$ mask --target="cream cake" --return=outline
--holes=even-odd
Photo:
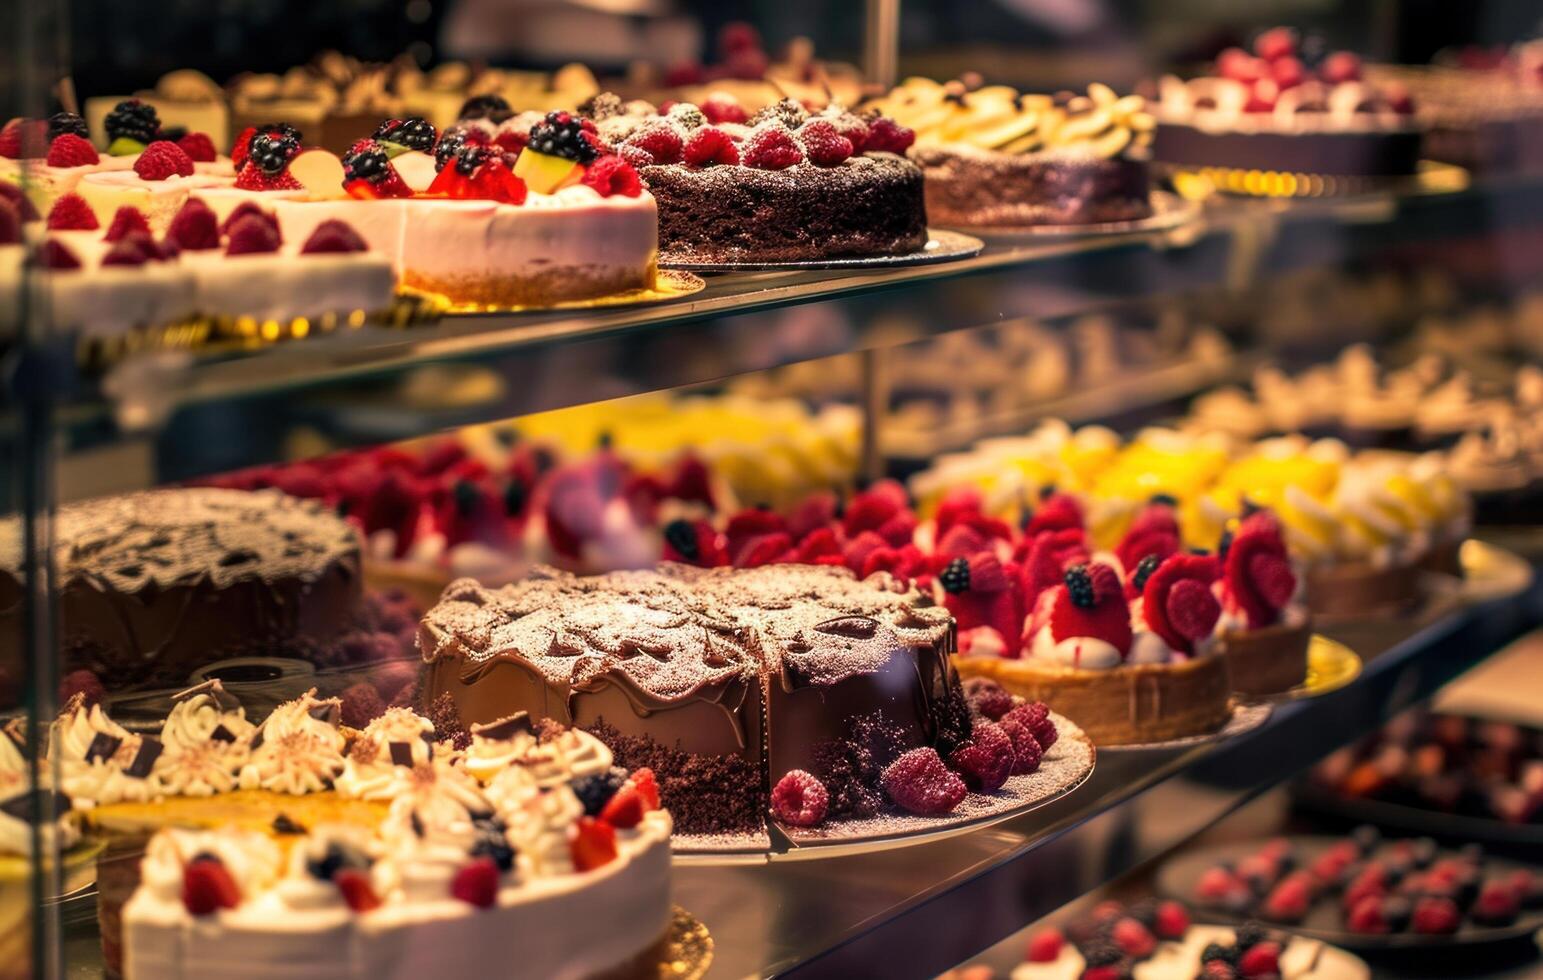
[[[143,214],[156,234],[164,234],[174,216],[193,192],[232,185],[232,178],[195,173],[191,159],[172,143],[158,142],[152,144],[135,162],[132,169],[89,173],[83,176],[76,187],[76,191],[94,211],[102,224],[106,225],[121,207],[131,207]]]
[[[0,258],[0,293],[27,290],[39,318],[51,330],[89,337],[115,336],[133,328],[168,324],[192,314],[194,289],[191,274],[147,235],[132,233],[113,243],[89,233],[41,233],[27,251],[35,257],[36,267],[27,270],[12,252],[13,265]]]
[[[86,138],[85,123],[77,116],[62,111],[46,120],[13,119],[0,132],[0,180],[21,185],[40,211],[46,211],[59,196],[73,191],[85,174],[100,171],[126,169],[132,166],[132,160],[101,155]]]

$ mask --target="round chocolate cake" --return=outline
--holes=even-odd
[[[453,699],[464,724],[487,722],[520,710],[590,730],[609,745],[621,765],[653,767],[681,831],[698,834],[759,829],[769,788],[794,769],[818,773],[831,786],[833,816],[868,816],[870,769],[914,747],[945,747],[970,734],[969,713],[948,656],[955,646],[952,616],[915,591],[888,591],[876,580],[859,581],[843,568],[787,565],[746,570],[704,569],[666,563],[656,572],[624,572],[585,578],[545,568],[523,582],[492,591],[467,578],[451,584],[422,622],[419,643],[426,665],[424,700]]]
[[[927,210],[938,224],[974,227],[1013,227],[1047,225],[1071,225],[1142,220],[1151,216],[1151,179],[1147,160],[1117,157],[1109,159],[1083,155],[1019,155],[962,151],[959,147],[917,146],[910,155],[925,170]]]
[[[661,259],[688,262],[790,262],[842,257],[906,254],[921,249],[928,241],[922,170],[901,157],[887,152],[852,156],[836,166],[822,167],[807,162],[776,171],[736,165],[695,169],[679,164],[644,166],[640,172],[658,205]]]
[[[182,685],[196,668],[226,657],[280,653],[302,654],[352,627],[362,598],[359,544],[354,529],[320,504],[269,491],[190,488],[161,490],[90,501],[61,508],[55,521],[58,636],[66,670],[89,668],[113,689]],[[0,527],[0,663],[21,662],[23,595],[21,525],[15,518]]]

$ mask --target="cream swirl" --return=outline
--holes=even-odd
[[[225,691],[217,678],[175,695],[176,703],[162,727],[161,739],[167,748],[155,768],[154,777],[157,793],[178,796],[205,796],[231,791],[236,787],[238,774],[249,758],[251,737],[255,729],[236,700]]]
[[[0,855],[30,856],[33,851],[33,826],[38,817],[38,806],[44,802],[43,794],[51,794],[47,800],[53,805],[52,821],[42,833],[45,852],[54,849],[67,850],[80,841],[80,828],[67,796],[49,791],[50,780],[47,766],[39,767],[37,789],[32,786],[32,773],[18,739],[19,726],[9,724],[0,734]]]
[[[253,735],[251,758],[241,769],[239,783],[243,789],[262,788],[270,791],[299,795],[326,790],[344,766],[342,751],[345,740],[337,725],[341,702],[337,699],[318,699],[314,688],[301,697],[278,706]]]
[[[381,862],[381,882],[409,901],[432,901],[446,898],[453,875],[464,865],[482,833],[476,821],[491,815],[494,809],[468,775],[443,763],[430,763],[413,768],[407,791],[393,802],[382,830],[387,857]]]
[[[507,835],[519,850],[522,871],[531,877],[542,877],[571,873],[574,869],[569,843],[569,830],[584,812],[582,804],[569,786],[540,787],[521,769],[510,769],[501,774],[489,788],[490,797],[495,798],[499,816],[507,826]]]
[[[108,718],[99,704],[86,706],[82,695],[76,694],[67,705],[52,728],[49,755],[58,763],[61,788],[78,809],[88,809],[96,805],[127,801],[145,801],[153,795],[153,785],[149,777],[160,751],[160,742],[131,733]]]
[[[370,800],[390,800],[404,790],[415,766],[431,762],[433,723],[409,709],[399,707],[390,709],[369,724],[351,746],[336,785],[338,792],[345,797]]]
[[[539,740],[523,714],[472,729],[472,742],[465,752],[462,764],[465,770],[484,784],[490,783],[503,771],[516,766],[526,770],[538,786],[555,786],[581,777],[605,773],[614,762],[610,749],[593,736],[574,728],[566,729],[554,737]]]
[[[1076,668],[1097,670],[1113,668],[1122,665],[1123,659],[1118,649],[1104,640],[1090,637],[1071,637],[1056,641],[1047,627],[1035,632],[1030,653],[1035,658]]]
[[[135,895],[136,902],[142,896],[176,911],[180,915],[185,913],[182,899],[186,867],[196,857],[211,856],[220,862],[233,880],[243,901],[256,896],[270,887],[279,879],[283,866],[282,852],[274,840],[259,832],[226,827],[218,830],[198,831],[167,828],[159,831],[150,840],[140,867],[142,888]]]

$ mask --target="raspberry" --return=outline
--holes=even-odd
[[[1005,716],[997,725],[1011,741],[1013,750],[1013,764],[1012,775],[1028,775],[1037,771],[1042,761],[1044,748],[1026,726]]]
[[[1362,72],[1361,60],[1356,54],[1346,51],[1338,51],[1327,56],[1319,67],[1319,74],[1323,81],[1331,85],[1356,81],[1360,80]]]
[[[132,234],[123,237],[105,254],[101,261],[102,266],[140,266],[155,256],[155,245],[148,235]]]
[[[134,170],[143,180],[156,181],[166,180],[173,176],[191,176],[194,172],[193,162],[186,153],[174,143],[163,140],[158,140],[149,144],[134,163]]]
[[[177,145],[195,162],[215,162],[218,157],[217,149],[208,134],[200,132],[193,132],[187,134],[177,141]]]
[[[1177,901],[1163,901],[1157,906],[1153,928],[1156,935],[1161,939],[1176,941],[1181,940],[1188,930],[1190,923],[1189,913],[1185,907]]]
[[[70,270],[82,268],[79,258],[64,243],[51,238],[44,241],[38,248],[35,254],[35,260],[41,267],[54,270]]]
[[[1195,641],[1210,635],[1220,614],[1220,606],[1209,588],[1195,580],[1181,580],[1174,585],[1167,598],[1165,609],[1168,619],[1177,633],[1188,641]]]
[[[588,816],[579,817],[574,835],[570,841],[570,853],[576,869],[581,872],[601,867],[613,860],[617,855],[614,829],[608,824]]]
[[[1296,578],[1287,560],[1279,556],[1266,554],[1258,554],[1250,557],[1248,564],[1248,572],[1260,594],[1265,601],[1278,608],[1283,607],[1295,592]]]
[[[1058,732],[1049,716],[1049,708],[1042,702],[1030,702],[1014,707],[1002,720],[1011,720],[1025,727],[1042,747],[1048,750],[1058,739]]]
[[[386,705],[375,687],[367,682],[361,681],[350,686],[342,692],[342,724],[352,728],[361,729],[385,712]]]
[[[1157,939],[1142,923],[1133,918],[1125,917],[1115,922],[1110,934],[1112,940],[1126,956],[1135,959],[1144,959],[1152,955],[1157,945]]]
[[[1224,960],[1214,959],[1204,963],[1200,976],[1200,980],[1236,980],[1237,974],[1232,965]]]
[[[918,523],[914,515],[903,509],[893,515],[876,529],[880,537],[893,547],[903,547],[911,543]]]
[[[1297,34],[1289,27],[1277,27],[1265,31],[1256,38],[1254,44],[1254,53],[1268,62],[1293,55],[1297,48]]]
[[[705,126],[696,130],[684,145],[682,157],[685,164],[694,167],[708,167],[716,165],[737,165],[740,161],[739,150],[726,132],[711,126]]]
[[[1382,915],[1382,897],[1375,895],[1367,895],[1355,904],[1350,910],[1346,918],[1346,926],[1351,932],[1361,934],[1382,934],[1389,931],[1389,927]]]
[[[852,156],[854,152],[854,146],[851,140],[842,135],[830,121],[823,119],[811,119],[800,128],[798,135],[811,162],[819,166],[826,167],[836,166]]]
[[[303,185],[285,169],[275,173],[270,173],[264,170],[255,163],[249,160],[238,172],[235,182],[235,188],[252,191],[303,190]]]
[[[1237,968],[1240,975],[1246,979],[1279,976],[1279,959],[1281,951],[1281,944],[1273,940],[1266,940],[1257,943],[1246,949],[1238,959]]]
[[[220,243],[218,220],[213,211],[199,198],[190,198],[175,215],[169,227],[167,237],[183,250],[205,250],[218,248]]]
[[[240,133],[234,142],[231,149],[231,158],[234,169],[239,172],[245,164],[248,150],[251,142],[258,132],[257,126],[249,126]]]
[[[997,725],[989,721],[979,721],[974,724],[970,741],[956,749],[949,756],[949,764],[962,775],[968,787],[978,792],[993,793],[1004,784],[1015,768],[1015,756],[1012,739]]]
[[[1516,889],[1506,881],[1492,880],[1483,885],[1470,911],[1473,921],[1486,925],[1499,926],[1507,925],[1514,921],[1520,910],[1520,897]]]
[[[762,39],[755,26],[743,21],[733,21],[727,23],[720,29],[717,40],[719,52],[726,58],[731,55],[762,50]]]
[[[24,154],[37,155],[47,146],[48,136],[48,123],[42,120],[33,120],[13,119],[0,130],[0,156],[19,160]]]
[[[940,557],[945,557],[950,559],[961,558],[984,551],[992,546],[984,534],[976,527],[966,524],[958,524],[951,527],[938,539],[935,552]]]
[[[638,825],[646,812],[643,799],[634,786],[623,785],[606,804],[600,814],[600,819],[618,829],[629,829]]]
[[[38,220],[40,216],[34,204],[22,192],[19,186],[6,180],[0,180],[0,199],[11,204],[22,222]]]
[[[722,123],[741,124],[746,123],[749,116],[741,104],[731,95],[719,92],[713,92],[699,105],[709,124],[716,125]]]
[[[244,254],[269,253],[278,251],[281,243],[280,235],[274,225],[263,218],[249,215],[240,219],[230,226],[226,254],[230,256]]]
[[[1215,866],[1204,870],[1195,886],[1195,894],[1197,898],[1213,903],[1224,898],[1235,890],[1239,883],[1237,878],[1227,867]]]
[[[244,217],[255,216],[271,226],[276,233],[278,229],[276,218],[269,212],[253,201],[248,200],[238,204],[220,225],[220,232],[225,235],[229,235],[234,226]]]
[[[236,908],[240,903],[240,892],[234,880],[222,862],[211,856],[197,856],[184,867],[182,900],[189,913],[195,916],[204,916],[221,909]]]
[[[1278,619],[1279,611],[1295,592],[1296,580],[1291,570],[1279,522],[1269,512],[1260,511],[1244,519],[1227,552],[1225,563],[1225,578],[1228,595],[1246,614],[1250,627],[1255,628],[1270,625]]]
[[[96,150],[87,140],[71,133],[64,133],[54,140],[47,151],[46,164],[55,167],[74,167],[98,164],[100,159]]]
[[[115,242],[128,235],[136,233],[146,235],[150,235],[150,228],[144,215],[132,206],[125,205],[118,208],[104,236],[104,241]]]
[[[348,906],[355,912],[367,912],[379,907],[382,903],[372,886],[369,875],[365,872],[354,868],[342,868],[332,876],[332,881],[341,893]]]
[[[685,147],[678,129],[663,121],[648,124],[633,134],[625,141],[625,145],[634,147],[647,152],[655,164],[670,164],[680,162]]]
[[[854,154],[861,153],[865,150],[869,134],[869,126],[858,116],[849,112],[844,112],[836,115],[827,117],[837,132],[852,144]]]
[[[903,155],[915,141],[915,134],[911,129],[899,125],[893,120],[886,117],[879,117],[871,122],[868,127],[868,136],[864,146],[864,152],[887,152]]]
[[[733,565],[738,568],[754,568],[783,561],[792,548],[793,544],[790,536],[783,531],[751,538],[733,558]]]
[[[1035,536],[1045,531],[1059,531],[1069,529],[1083,530],[1084,526],[1084,517],[1082,509],[1076,498],[1069,494],[1053,493],[1042,499],[1040,506],[1031,513],[1024,529],[1025,536]]]
[[[965,693],[975,711],[989,720],[998,721],[1014,707],[1013,696],[994,681],[983,678],[972,678],[965,686]]]
[[[490,908],[496,903],[500,875],[496,862],[490,857],[478,857],[460,868],[452,879],[450,890],[452,896],[478,908]]]
[[[1298,923],[1307,915],[1311,902],[1310,878],[1304,871],[1288,876],[1273,889],[1266,898],[1261,910],[1261,914],[1272,921],[1283,923]]]
[[[345,222],[335,219],[330,219],[319,224],[301,247],[301,254],[334,253],[351,253],[368,251],[368,246],[353,228]]]
[[[881,779],[883,787],[890,799],[907,811],[926,816],[936,816],[950,813],[967,795],[968,789],[962,779],[947,768],[935,749],[923,747],[911,750],[902,755],[883,771]]]
[[[1110,644],[1124,657],[1130,649],[1132,634],[1129,611],[1112,568],[1099,562],[1089,565],[1075,566],[1066,573],[1067,584],[1059,588],[1053,600],[1050,619],[1051,636],[1058,641],[1073,638],[1095,638]],[[1115,590],[1112,597],[1108,591],[1111,585]]]
[[[781,822],[793,827],[810,827],[818,825],[825,819],[829,803],[829,795],[825,785],[817,778],[804,770],[791,770],[780,779],[771,794],[771,807],[773,815]]]
[[[1064,934],[1058,929],[1052,927],[1040,931],[1030,936],[1025,956],[1026,962],[1041,963],[1053,962],[1058,959],[1066,942]]]
[[[619,156],[607,155],[598,158],[586,168],[581,182],[595,190],[602,197],[609,197],[615,194],[627,197],[639,197],[642,191],[642,186],[635,168]]]
[[[49,212],[46,225],[49,230],[95,230],[100,227],[95,213],[83,198],[71,192],[58,198]]]
[[[834,558],[840,561],[844,553],[838,530],[831,527],[821,527],[810,533],[799,542],[796,551],[797,561],[812,564],[823,558]]]
[[[87,706],[104,702],[106,695],[105,687],[95,673],[86,669],[73,670],[63,678],[60,685],[59,698],[61,703],[67,702],[77,693],[84,694],[84,702]]]
[[[746,141],[742,155],[742,162],[749,167],[766,170],[782,170],[804,161],[804,152],[790,132],[782,126],[773,124],[758,127]]]
[[[646,809],[650,811],[658,810],[661,805],[658,785],[654,774],[651,768],[641,767],[633,771],[629,779],[634,788],[642,799]]]

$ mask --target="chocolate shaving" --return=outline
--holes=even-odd
[[[291,819],[288,815],[281,812],[273,820],[271,826],[275,833],[282,835],[300,835],[308,832],[304,826]]]
[[[39,814],[46,811],[55,817],[69,812],[72,804],[68,796],[59,791],[49,790],[28,789],[0,802],[0,813],[18,820],[31,823],[39,819]],[[44,793],[51,797],[51,803],[46,808],[40,805],[44,802]]]
[[[534,728],[528,712],[521,711],[512,715],[484,724],[474,724],[470,730],[472,735],[499,741],[510,740],[520,733],[534,734]]]
[[[164,745],[157,739],[146,735],[142,740],[139,749],[129,767],[125,770],[125,774],[134,778],[143,779],[149,777],[155,762],[164,750]]]
[[[387,744],[392,764],[398,766],[411,767],[414,763],[411,743],[399,741],[392,741]]]
[[[309,709],[309,715],[314,719],[336,727],[341,723],[341,703],[338,699],[334,698],[318,702]]]
[[[90,762],[110,759],[117,751],[121,745],[123,740],[119,737],[103,732],[98,732],[94,736],[85,753],[85,761]]]
[[[236,736],[222,723],[217,725],[210,733],[210,739],[214,741],[232,743],[236,741]]]

